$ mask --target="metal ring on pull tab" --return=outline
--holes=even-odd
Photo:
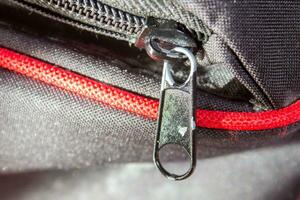
[[[154,152],[153,157],[155,164],[163,175],[172,180],[183,180],[192,174],[196,164],[194,142],[195,116],[195,104],[194,106],[197,63],[195,57],[191,51],[181,47],[177,47],[172,50],[183,54],[190,60],[190,72],[186,81],[182,84],[177,84],[172,77],[171,70],[172,65],[170,61],[164,59],[164,66],[162,80],[161,96],[160,100],[159,111],[158,125],[154,148]],[[178,145],[185,150],[189,158],[189,168],[184,174],[175,174],[168,171],[162,165],[159,154],[160,150],[171,144],[174,145]]]

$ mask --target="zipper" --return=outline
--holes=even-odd
[[[162,23],[157,23],[154,20],[148,19],[147,24],[139,35],[137,40],[135,46],[139,48],[145,49],[148,55],[155,60],[163,62],[163,71],[161,85],[161,94],[159,104],[159,108],[157,124],[157,131],[154,144],[153,159],[155,164],[162,174],[168,178],[174,180],[182,180],[191,175],[194,170],[196,164],[194,138],[195,122],[195,113],[196,79],[197,63],[196,58],[193,53],[199,49],[196,41],[186,29],[182,29],[179,24],[173,21],[169,21]],[[189,160],[189,168],[181,174],[171,172],[165,168],[161,160],[160,152],[164,149],[166,153],[171,145],[183,150]],[[172,73],[174,65],[180,63],[183,65],[186,58],[190,64],[189,75],[184,83],[179,83],[174,80]]]
[[[249,120],[253,114],[243,114],[239,113],[231,114],[224,112],[206,111],[196,110],[195,105],[195,91],[197,63],[194,55],[199,48],[199,45],[196,34],[187,29],[182,25],[176,22],[169,20],[162,20],[150,18],[147,19],[133,15],[99,2],[90,0],[74,2],[63,0],[46,0],[42,2],[55,9],[57,9],[61,12],[68,12],[72,14],[92,21],[96,26],[85,24],[86,27],[106,35],[125,40],[135,44],[135,46],[141,49],[145,49],[148,55],[155,60],[163,62],[163,71],[160,102],[117,89],[94,81],[87,78],[83,78],[55,67],[45,64],[35,66],[34,71],[28,71],[28,66],[20,70],[13,64],[7,62],[7,58],[4,57],[1,65],[5,66],[9,69],[17,71],[42,81],[55,85],[59,87],[94,99],[118,109],[123,110],[149,118],[158,120],[157,132],[154,144],[154,149],[153,156],[154,162],[163,175],[172,180],[183,180],[192,174],[196,163],[194,141],[194,132],[196,125],[204,125],[204,127],[225,129],[234,127],[240,130],[244,130],[244,127],[254,130],[259,130],[259,123],[273,124],[274,127],[280,127],[282,122],[291,121],[298,121],[300,117],[299,111],[289,113],[286,121],[276,116],[271,118],[275,120],[275,124],[262,118],[254,119],[254,124],[248,124]],[[184,174],[175,174],[165,169],[160,160],[159,151],[170,144],[177,145],[183,148],[189,157],[190,167]],[[172,76],[172,70],[174,66],[179,64],[183,65],[189,61],[190,71],[187,80],[183,83],[177,83]],[[64,18],[53,13],[47,12],[40,7],[37,7],[40,3],[33,4],[23,0],[12,0],[22,6],[51,17],[58,17],[68,23],[73,25],[77,23]],[[236,120],[233,116],[238,115]],[[23,66],[27,64],[22,62]],[[213,117],[212,113],[217,117]]]
[[[196,164],[194,140],[195,120],[195,101],[196,89],[195,91],[196,80],[197,62],[195,57],[190,50],[180,47],[176,47],[171,50],[187,56],[190,62],[190,72],[186,81],[181,84],[176,82],[172,77],[172,63],[165,58],[164,63],[161,87],[161,93],[158,118],[157,132],[155,141],[153,158],[156,165],[163,175],[172,180],[182,180],[190,176],[194,169]],[[165,169],[160,159],[160,150],[166,149],[168,145],[177,145],[178,148],[182,148],[187,155],[190,166],[186,172],[180,175],[172,173]]]
[[[86,30],[118,39],[127,41],[131,44],[134,44],[139,37],[140,33],[144,30],[147,25],[147,19],[144,17],[135,15],[113,7],[96,0],[81,0],[77,1],[65,0],[41,0],[37,1],[27,0],[10,0],[14,3],[31,11],[61,22]],[[207,37],[201,33],[197,33],[194,31],[189,29],[198,39],[200,41]],[[157,22],[162,23],[169,20],[160,19],[156,19]],[[63,16],[66,12],[69,16]]]
[[[93,1],[89,0],[85,1],[80,1],[74,2],[76,1],[56,0],[46,0],[45,3],[52,6],[56,9],[59,9],[66,12],[70,12],[73,14],[81,16],[88,19],[92,20],[100,26],[107,30],[111,32],[117,32],[122,34],[131,35],[135,35],[140,32],[146,20],[142,17],[136,16],[115,8],[102,3],[98,1]]]
[[[29,10],[59,21],[93,32],[99,33],[108,36],[134,43],[137,36],[142,30],[145,24],[146,19],[142,17],[134,15],[129,13],[107,5],[98,1],[91,0],[79,1],[58,0],[54,0],[34,1],[34,3],[26,0],[11,0],[16,4]],[[59,14],[60,13],[67,13],[79,20],[77,21],[66,17]],[[49,9],[52,9],[52,13]]]

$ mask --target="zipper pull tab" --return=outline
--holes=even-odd
[[[194,143],[195,115],[195,104],[194,106],[196,76],[197,64],[195,57],[189,50],[181,47],[175,47],[172,51],[185,55],[190,60],[190,72],[186,81],[182,84],[177,84],[174,80],[171,73],[172,67],[171,61],[167,60],[164,60],[164,64],[162,80],[161,95],[159,109],[158,127],[155,142],[153,159],[160,172],[168,178],[175,180],[181,180],[187,178],[192,173],[196,163]],[[179,146],[184,149],[188,156],[190,162],[188,171],[183,174],[179,175],[168,172],[162,165],[159,154],[160,150],[171,144]]]
[[[198,45],[192,33],[188,31],[185,27],[174,21],[170,21],[158,22],[151,18],[148,18],[146,25],[139,35],[136,41],[135,46],[141,49],[145,49],[148,55],[155,60],[163,60],[164,62],[162,80],[157,132],[155,141],[153,157],[155,164],[162,173],[164,175],[168,178],[174,180],[181,180],[190,176],[194,169],[196,163],[194,143],[195,115],[195,107],[194,103],[195,93],[197,63],[194,54],[198,49]],[[172,173],[165,168],[161,162],[162,156],[160,156],[161,150],[168,153],[173,153],[173,149],[168,146],[175,146],[183,150],[189,158],[189,170],[188,168],[184,174],[178,174]],[[172,63],[185,60],[185,59],[189,59],[190,63],[190,72],[186,81],[182,84],[176,83],[173,78],[171,71],[174,66]]]

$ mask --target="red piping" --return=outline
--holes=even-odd
[[[96,81],[78,74],[44,62],[12,51],[4,48],[0,48],[0,67],[5,68],[43,82],[83,96],[105,104],[116,109],[122,110],[148,118],[153,119],[157,119],[158,101],[145,97],[102,83]],[[260,112],[231,112],[217,111],[197,109],[196,116],[196,125],[199,127],[230,130],[261,130],[277,128],[289,125],[300,120],[300,100],[295,103],[285,108],[276,110]]]

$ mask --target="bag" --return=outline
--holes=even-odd
[[[54,0],[6,0],[0,2],[0,106],[1,148],[2,166],[8,171],[59,168],[80,168],[110,163],[151,161],[153,154],[156,165],[167,177],[178,180],[188,177],[194,169],[196,159],[218,156],[259,147],[279,144],[297,139],[298,123],[300,119],[299,84],[300,70],[299,25],[300,5],[294,1],[277,3],[270,1],[226,2],[217,0],[196,2],[192,1],[104,1],[88,0],[84,1]],[[190,163],[186,170],[177,175],[166,170],[160,161],[181,160],[186,158]]]

